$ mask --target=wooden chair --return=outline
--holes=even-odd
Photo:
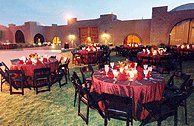
[[[17,58],[13,59],[11,59],[10,62],[14,65],[18,63],[19,61],[19,59]]]
[[[33,81],[33,85],[36,91],[36,94],[40,93],[38,92],[50,91],[51,81],[50,82],[50,77],[51,73],[50,72],[50,68],[39,68],[41,69],[36,69],[34,70]],[[39,91],[38,88],[44,87],[47,86],[48,88],[47,90],[43,90]]]
[[[158,71],[162,74],[169,74],[172,69],[171,57],[169,56],[163,56],[165,57],[160,57],[160,59],[156,66],[157,66]]]
[[[9,70],[8,74],[9,76],[10,93],[10,95],[15,94],[20,94],[24,95],[24,89],[25,87],[29,87],[28,83],[24,74],[22,70]],[[13,88],[17,90],[20,89],[21,89],[21,92],[15,92],[14,93]]]
[[[81,66],[80,71],[82,75],[82,82],[88,86],[90,87],[92,83],[92,76],[94,72],[93,67],[90,65],[86,66],[82,67]]]
[[[79,91],[78,106],[78,116],[80,116],[86,123],[87,125],[89,122],[89,110],[90,108],[93,109],[97,110],[99,114],[103,117],[104,117],[104,116],[101,110],[98,105],[98,103],[102,100],[101,95],[100,95],[95,92],[89,92],[91,91],[87,88],[82,86],[79,86],[78,93]],[[82,105],[81,104],[87,105],[86,106],[86,112],[82,113],[81,108]]]
[[[63,64],[59,65],[59,67],[56,73],[56,75],[55,73],[53,78],[55,79],[53,80],[57,80],[55,81],[53,82],[57,82],[56,81],[59,83],[60,88],[66,84],[67,84],[67,78],[68,72],[66,64]],[[61,82],[64,76],[65,78],[65,82],[62,84]]]
[[[8,73],[9,69],[5,64],[4,62],[0,62],[0,70],[1,80],[0,84],[1,82],[1,93],[2,91],[2,87],[5,82],[9,82],[9,77]]]
[[[144,119],[140,125],[141,126],[143,126],[151,122],[157,121],[157,125],[160,126],[161,126],[161,122],[171,116],[174,116],[174,126],[177,126],[178,116],[178,108],[182,102],[183,101],[187,98],[187,94],[181,93],[179,94],[178,94],[169,99],[165,99],[160,101],[154,101],[143,104],[143,106],[149,113],[149,115]]]
[[[124,121],[126,121],[126,126],[130,126],[129,125],[130,122],[132,126],[133,124],[133,119],[132,112],[133,114],[132,109],[133,108],[132,106],[133,104],[132,99],[131,97],[117,96],[119,95],[109,94],[103,93],[102,95],[104,102],[105,106],[104,115],[104,125],[107,126],[108,124],[108,120],[110,120],[110,118],[116,119]]]
[[[190,75],[182,74],[182,76],[181,76],[183,80],[183,81],[180,87],[179,88],[173,85],[173,86],[166,88],[163,94],[164,98],[169,99],[170,99],[180,93],[184,93],[190,91],[188,90],[193,90],[190,88],[194,88],[192,86],[193,81],[194,80],[190,79]],[[185,124],[188,124],[187,117],[187,99],[183,100],[180,104],[180,106],[184,108],[185,112]]]
[[[77,97],[77,95],[79,91],[79,87],[82,86],[81,80],[80,79],[75,71],[74,71],[71,77],[71,81],[74,87],[75,92],[74,93],[74,108],[76,103]]]
[[[97,52],[88,52],[87,60],[87,64],[97,64]]]

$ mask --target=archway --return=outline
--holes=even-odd
[[[169,35],[170,36],[169,40],[169,44],[172,45],[190,44],[194,44],[194,19],[186,19],[188,20],[184,20],[176,24],[172,29]]]
[[[44,36],[41,34],[39,33],[35,35],[34,38],[34,43],[37,43],[35,44],[39,43],[43,43],[44,41]]]
[[[25,43],[25,38],[23,32],[21,30],[17,30],[15,34],[15,42],[18,43]]]
[[[52,41],[53,44],[61,44],[61,41],[59,37],[55,36]]]
[[[128,35],[124,40],[124,43],[125,45],[130,44],[140,44],[141,43],[141,39],[138,35],[130,34],[132,35]]]

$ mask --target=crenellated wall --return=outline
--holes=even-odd
[[[169,44],[170,33],[173,27],[178,23],[187,19],[194,19],[194,9],[176,10],[168,11],[168,6],[162,7],[154,7],[152,10],[152,19],[127,20],[123,21],[119,20],[116,15],[112,14],[100,15],[100,17],[96,19],[84,20],[77,20],[77,18],[73,18],[72,20],[69,20],[67,25],[62,25],[58,26],[56,23],[51,26],[42,26],[34,22],[25,22],[25,24],[20,26],[10,25],[7,27],[0,25],[0,31],[3,31],[3,36],[0,41],[4,41],[8,40],[15,43],[15,34],[17,30],[21,30],[23,33],[25,38],[25,42],[28,43],[33,44],[34,40],[34,36],[39,33],[43,36],[45,41],[52,42],[54,37],[59,37],[62,43],[69,42],[71,46],[70,41],[68,37],[70,35],[75,35],[75,42],[74,46],[82,43],[80,37],[80,28],[87,28],[96,27],[98,32],[97,38],[99,43],[105,43],[105,40],[101,36],[105,33],[111,36],[108,41],[113,43],[115,45],[122,45],[125,39],[129,35],[134,35],[138,36],[143,44],[152,44],[156,45],[162,43]]]

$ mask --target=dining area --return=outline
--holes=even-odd
[[[51,86],[55,83],[59,83],[60,88],[61,87],[67,83],[67,79],[69,75],[69,67],[70,59],[65,57],[60,57],[60,59],[57,59],[56,55],[52,55],[48,56],[49,55],[43,55],[36,53],[32,53],[27,56],[23,56],[19,58],[10,59],[10,66],[8,66],[5,62],[1,62],[0,64],[1,84],[1,91],[3,91],[3,87],[4,83],[8,83],[10,85],[10,89],[9,90],[11,95],[14,94],[20,94],[24,95],[24,89],[28,89],[30,90],[34,89],[36,93],[37,94],[41,92],[50,91]],[[64,77],[65,81],[62,85],[61,81]],[[47,89],[44,88],[47,87]]]
[[[178,108],[182,107],[185,109],[184,113],[185,115],[183,123],[188,124],[187,107],[186,103],[187,99],[191,96],[193,88],[193,81],[190,77],[192,76],[184,73],[180,73],[180,71],[174,71],[170,73],[169,78],[163,73],[161,73],[154,69],[153,64],[146,64],[144,61],[142,65],[127,59],[123,61],[111,62],[107,64],[102,68],[94,70],[91,65],[85,66],[80,68],[81,75],[81,79],[78,77],[79,73],[74,71],[72,76],[71,81],[75,89],[74,108],[77,100],[77,113],[84,121],[88,126],[90,114],[89,113],[90,109],[98,110],[97,111],[104,121],[105,126],[111,122],[111,118],[120,120],[125,122],[126,126],[133,125],[134,121],[138,121],[140,126],[149,125],[149,123],[155,122],[159,126],[169,117],[174,117],[173,125],[177,126],[178,122]],[[179,88],[175,86],[174,82],[177,78],[182,81]],[[81,110],[83,104],[87,105],[85,110]],[[181,106],[184,101],[185,105]],[[84,73],[82,69],[85,69]]]
[[[60,123],[75,125],[149,125],[180,125],[192,124],[191,112],[192,104],[192,83],[193,74],[187,72],[191,66],[184,64],[188,62],[183,62],[182,74],[179,70],[171,70],[170,73],[161,73],[155,65],[148,61],[138,62],[139,60],[134,61],[116,54],[112,49],[110,53],[110,58],[100,58],[104,61],[99,60],[94,64],[82,64],[78,65],[73,63],[71,52],[66,52],[65,55],[60,55],[48,53],[47,55],[38,51],[19,56],[10,58],[10,64],[1,62],[0,67],[3,71],[5,73],[1,83],[1,90],[0,94],[4,97],[14,101],[18,99],[23,99],[24,101],[12,103],[18,108],[24,104],[28,110],[38,113],[40,111],[50,117],[53,113],[53,124],[57,122]],[[154,56],[150,54],[147,48],[144,53],[143,49],[137,54],[137,58],[141,58],[141,56]],[[168,55],[169,52],[157,54],[158,56]],[[33,119],[29,121],[26,117],[27,122],[34,123]],[[36,106],[36,110],[32,108],[31,105]],[[19,92],[20,95],[15,94],[15,91]],[[9,113],[6,109],[4,114]],[[83,51],[88,52],[92,50],[86,50]],[[35,118],[32,114],[30,117]],[[160,58],[156,58],[159,62]],[[39,116],[43,116],[41,112]]]

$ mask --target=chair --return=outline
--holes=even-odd
[[[180,87],[179,88],[174,86],[174,83],[173,86],[166,88],[163,94],[164,98],[169,99],[175,96],[180,93],[188,92],[188,90],[189,90],[194,87],[192,87],[193,80],[191,78],[190,80],[190,75],[182,74],[181,75],[183,76],[181,76],[183,80],[183,81]],[[180,104],[181,107],[184,107],[185,113],[185,124],[188,124],[187,117],[187,99],[183,100]],[[176,76],[175,74],[174,76]]]
[[[87,64],[96,64],[97,62],[97,52],[88,52],[87,60]]]
[[[0,84],[1,82],[1,93],[2,91],[2,87],[5,82],[9,82],[9,78],[8,73],[9,69],[5,64],[4,62],[0,62],[0,70],[1,80]]]
[[[11,59],[10,62],[14,65],[18,63],[19,61],[19,59],[17,58],[15,59]]]
[[[165,57],[160,57],[160,59],[158,63],[156,65],[159,72],[163,74],[169,74],[172,69],[171,61],[171,57],[169,56],[163,56]]]
[[[46,91],[50,91],[51,82],[50,81],[50,74],[51,76],[50,72],[50,68],[38,68],[40,69],[36,69],[34,70],[33,81],[33,85],[36,91],[36,95],[37,94],[40,92]],[[45,86],[49,87],[48,88],[47,90],[42,90],[40,91],[37,89]]]
[[[178,94],[169,99],[165,99],[160,101],[154,101],[146,103],[143,104],[143,107],[149,112],[148,116],[144,119],[140,125],[141,126],[143,126],[151,122],[157,121],[157,125],[160,126],[161,126],[161,122],[169,117],[174,116],[174,126],[177,126],[178,112],[178,107],[180,106],[181,102],[187,98],[187,94],[186,94],[180,93],[182,94]]]
[[[24,95],[24,89],[25,87],[29,87],[28,83],[24,74],[22,70],[9,70],[8,74],[9,76],[10,93],[10,95],[15,94],[20,94]],[[15,88],[17,91],[20,87],[21,91],[22,92],[13,92],[13,88]]]
[[[82,67],[81,66],[80,71],[82,75],[82,82],[88,86],[89,86],[88,89],[91,85],[92,81],[92,76],[94,72],[93,67],[90,65],[86,66]]]
[[[82,86],[78,86],[79,97],[78,100],[78,116],[80,116],[86,123],[87,125],[89,121],[89,110],[90,108],[93,109],[97,110],[99,114],[103,117],[104,117],[104,115],[101,110],[98,104],[101,100],[102,101],[101,95],[100,95],[95,92],[90,92],[88,88]],[[82,113],[81,111],[81,104],[87,105],[86,106],[86,111],[87,112]],[[84,113],[85,113],[87,114],[85,115]]]
[[[107,126],[108,124],[108,120],[110,120],[110,118],[116,119],[124,121],[126,121],[126,126],[130,126],[129,125],[130,122],[132,126],[133,125],[133,121],[132,110],[133,107],[131,106],[133,105],[132,98],[130,97],[118,96],[113,94],[109,94],[103,93],[102,95],[104,102],[105,106],[104,115],[104,125]]]
[[[68,75],[67,65],[66,64],[63,64],[59,65],[59,67],[55,75],[54,74],[54,78],[57,80],[55,81],[58,81],[60,88],[64,85],[67,84],[67,73]],[[61,81],[64,76],[65,76],[65,81],[62,85]]]
[[[75,90],[74,97],[74,107],[75,107],[77,96],[79,90],[79,86],[82,86],[81,80],[80,79],[75,71],[74,71],[71,77],[71,81],[73,85]]]
[[[56,56],[50,56],[51,59],[56,59]]]

